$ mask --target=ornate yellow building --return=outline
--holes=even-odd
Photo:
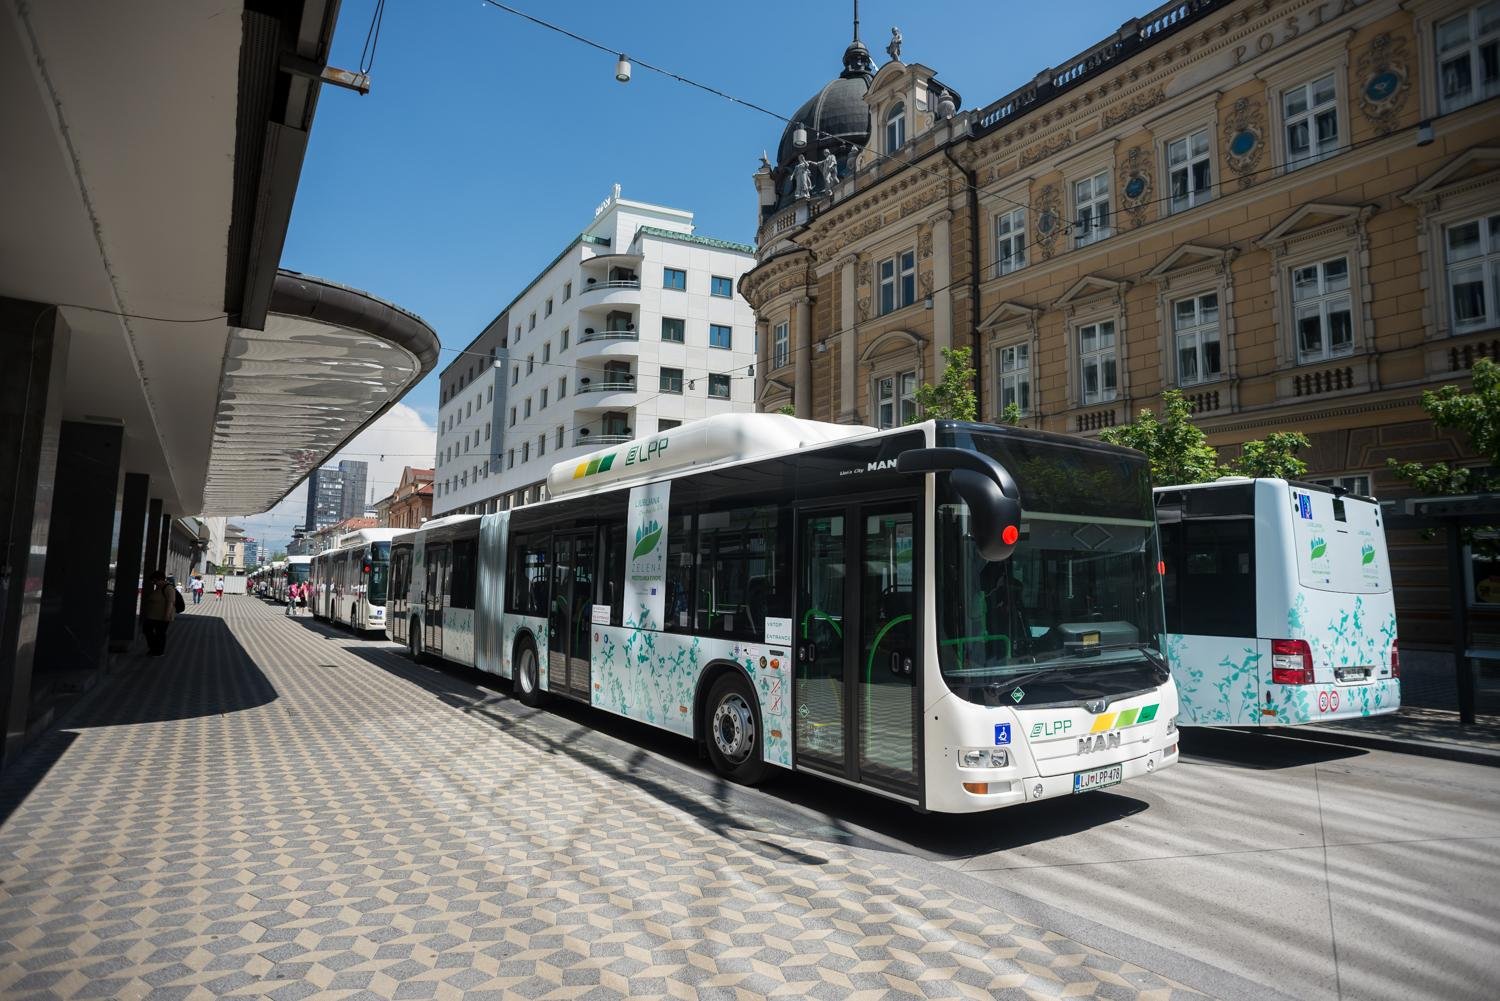
[[[1090,435],[1159,404],[1163,389],[1182,388],[1213,443],[1227,452],[1272,430],[1301,430],[1311,437],[1309,477],[1388,497],[1401,491],[1385,470],[1386,459],[1464,459],[1460,444],[1435,432],[1419,406],[1422,390],[1464,380],[1475,359],[1500,352],[1500,2],[1450,0],[1186,0],[1129,21],[1104,41],[987,106],[967,111],[927,66],[892,59],[875,71],[862,44],[850,45],[843,74],[800,109],[777,154],[754,178],[761,204],[758,265],[741,284],[759,319],[758,404],[825,420],[890,426],[912,414],[916,386],[937,380],[943,346],[973,347],[983,419],[995,420],[1014,401],[1033,427]],[[1415,536],[1392,538],[1401,590],[1403,644],[1443,640],[1447,584]],[[814,168],[799,191],[799,154]],[[837,176],[818,167],[833,149]]]

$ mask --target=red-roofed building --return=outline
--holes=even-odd
[[[408,466],[403,471],[401,479],[391,494],[376,503],[377,517],[380,527],[416,529],[432,516],[434,469],[422,469]]]

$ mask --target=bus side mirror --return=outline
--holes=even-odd
[[[971,535],[981,556],[990,562],[1000,562],[1010,558],[1019,539],[1021,512],[1018,488],[1007,470],[995,460],[976,451],[954,448],[924,448],[905,451],[897,457],[897,471],[908,474],[946,473],[952,486],[970,510]]]

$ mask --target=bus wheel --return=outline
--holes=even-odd
[[[410,623],[408,629],[408,652],[410,659],[417,663],[421,663],[423,658],[421,646],[420,627],[414,618]]]
[[[357,617],[357,613],[358,605],[351,605],[349,618],[351,630],[357,633],[360,631],[361,627]]]
[[[513,690],[516,698],[527,706],[536,707],[542,705],[543,695],[539,688],[539,664],[534,646],[529,643],[523,643],[517,653],[513,684]]]
[[[762,758],[758,718],[753,695],[743,677],[737,673],[728,673],[718,679],[711,688],[706,710],[707,748],[714,767],[722,775],[737,783],[751,785],[760,781],[766,773],[766,766]]]

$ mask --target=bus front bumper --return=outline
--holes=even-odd
[[[978,769],[956,768],[940,783],[930,783],[927,809],[937,812],[963,813],[988,811],[1000,807],[1097,791],[1152,774],[1177,763],[1179,756],[1177,735],[1173,732],[1168,743],[1144,755],[1082,771],[1050,776],[1034,775],[1016,776],[1011,769]]]

